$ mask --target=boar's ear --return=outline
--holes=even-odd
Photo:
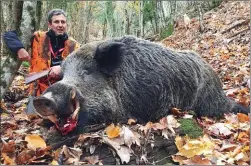
[[[94,59],[96,60],[98,67],[102,72],[108,75],[112,75],[120,66],[122,62],[123,59],[124,43],[118,42],[106,42],[99,45],[98,46],[96,50],[94,55]]]

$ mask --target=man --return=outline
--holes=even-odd
[[[33,96],[39,96],[49,85],[54,83],[61,78],[61,69],[60,65],[63,59],[65,59],[70,53],[79,48],[79,44],[72,38],[68,36],[66,32],[67,30],[67,24],[66,15],[64,11],[60,9],[52,9],[48,14],[48,26],[50,30],[46,32],[40,31],[35,32],[32,39],[31,52],[31,57],[29,54],[24,48],[23,44],[19,40],[15,31],[9,31],[4,34],[4,39],[7,45],[11,50],[13,52],[17,54],[19,59],[26,61],[30,61],[30,73],[43,71],[44,70],[50,69],[49,73],[48,78],[39,79],[33,84],[31,84],[29,94]]]

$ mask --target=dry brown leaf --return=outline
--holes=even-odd
[[[15,142],[11,140],[7,143],[6,142],[2,140],[3,144],[2,145],[1,152],[4,153],[14,153],[15,151],[16,146]]]
[[[140,141],[139,137],[136,137],[140,135],[135,135],[134,132],[133,132],[127,127],[123,126],[122,128],[121,135],[124,139],[124,144],[126,145],[130,148],[132,144],[138,144],[136,145],[140,146]]]
[[[171,113],[174,115],[179,115],[183,112],[180,111],[182,110],[177,108],[173,107],[175,108],[171,108]]]
[[[25,137],[25,141],[26,141],[28,142],[27,147],[32,150],[35,150],[35,152],[37,148],[46,148],[46,144],[43,138],[42,139],[39,135],[35,134],[32,134],[34,135],[28,135]]]
[[[18,128],[18,126],[16,122],[11,120],[9,121],[1,122],[1,128],[7,128],[5,129],[10,128],[14,130]]]
[[[9,157],[6,153],[1,153],[1,157],[2,157],[4,161],[4,165],[16,165],[15,161]]]
[[[249,116],[245,114],[241,113],[237,113],[238,118],[239,122],[243,123],[244,122],[249,122],[250,120]]]
[[[226,125],[228,124],[222,123],[216,123],[212,125],[207,129],[210,131],[214,134],[218,136],[223,135],[223,136],[227,136],[233,134],[233,132],[228,128],[231,127]]]
[[[105,130],[107,135],[108,135],[109,138],[115,138],[120,136],[120,134],[121,128],[118,126],[114,126],[113,122],[112,124],[107,127],[106,128]]]
[[[15,120],[18,121],[26,121],[30,122],[30,120],[28,116],[26,115],[28,114],[24,114],[23,113],[19,114],[16,114],[14,117]]]
[[[133,119],[128,119],[128,123],[126,124],[132,125],[130,124],[135,124],[137,120]]]
[[[225,114],[224,117],[225,118],[227,123],[233,124],[237,124],[239,122],[236,114],[230,113],[229,114]]]
[[[183,160],[183,163],[186,165],[211,165],[211,163],[209,159],[208,159],[197,155],[189,159],[185,160]]]
[[[238,139],[237,137],[238,141],[239,141],[243,143],[248,142],[249,142],[250,138],[249,139],[249,134],[248,134],[245,132],[240,132],[238,135]]]
[[[239,145],[228,142],[230,141],[224,140],[223,140],[221,148],[220,147],[219,151],[227,151],[225,150],[229,151],[233,151],[235,149],[237,149],[235,148]]]
[[[84,161],[86,161],[90,164],[94,165],[99,162],[99,157],[96,155],[92,156],[89,156],[84,158]]]
[[[28,164],[33,160],[36,159],[35,152],[36,151],[30,150],[25,150],[23,151],[18,155],[16,160],[17,164],[21,165]]]
[[[86,133],[84,134],[80,134],[78,138],[78,142],[83,143],[84,143],[87,138],[100,138],[100,136],[99,135],[94,133],[95,134],[90,134]]]
[[[144,131],[145,136],[146,135],[150,128],[151,129],[153,125],[153,123],[152,122],[148,122],[145,126],[141,126],[141,124],[139,128],[140,131]]]
[[[52,165],[59,165],[59,164],[56,160],[52,159],[54,160],[49,164]]]
[[[71,164],[78,165],[80,160],[80,158],[82,154],[82,150],[78,148],[74,148],[68,147],[65,145],[63,145],[61,154],[64,154],[66,159],[67,159],[65,163],[66,164]]]
[[[183,161],[187,159],[187,157],[182,156],[178,155],[174,155],[173,154],[172,159],[174,162],[179,162],[180,165],[183,165],[185,163]]]
[[[107,137],[103,137],[104,144],[105,143],[109,145],[114,148],[116,152],[120,158],[123,165],[124,162],[127,163],[130,161],[130,154],[133,153],[132,149],[128,148],[127,146],[123,146],[124,141],[122,138],[122,141],[120,139],[116,138],[115,139],[111,139]],[[120,140],[121,141],[117,141],[119,140]]]
[[[205,135],[199,139],[191,139],[187,137],[182,138],[178,136],[175,139],[175,143],[179,151],[177,154],[178,155],[184,156],[189,158],[194,157],[194,156],[203,154],[206,155],[211,154],[213,153],[214,145],[214,144],[207,135]]]

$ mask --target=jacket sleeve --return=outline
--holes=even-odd
[[[9,31],[4,33],[3,36],[3,38],[7,46],[13,53],[17,54],[17,51],[22,48],[24,48],[23,44],[22,44],[17,35],[17,33],[14,29],[13,31]]]

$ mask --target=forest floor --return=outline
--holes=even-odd
[[[107,164],[106,160],[99,151],[98,147],[102,144],[106,144],[114,159],[115,163],[121,162],[137,164],[166,164],[161,162],[167,157],[171,158],[176,164],[187,164],[185,165],[204,164],[208,165],[212,164],[223,165],[229,164],[246,165],[250,165],[250,121],[249,116],[242,114],[227,114],[221,119],[214,119],[206,117],[199,119],[188,113],[184,113],[177,109],[173,109],[173,114],[163,118],[158,122],[154,123],[150,122],[146,124],[137,124],[134,119],[129,119],[127,124],[104,126],[104,129],[90,133],[86,133],[81,135],[73,142],[74,146],[69,147],[63,144],[56,148],[49,144],[41,130],[41,126],[38,125],[41,120],[38,116],[32,116],[25,114],[25,110],[28,100],[27,96],[28,86],[24,84],[24,77],[21,73],[27,73],[27,68],[21,67],[10,88],[5,98],[1,103],[1,108],[3,112],[1,115],[1,164],[50,164],[54,165],[63,164]],[[168,47],[182,50],[187,49],[196,51],[211,65],[218,74],[223,84],[223,88],[227,96],[232,98],[237,102],[248,107],[250,103],[250,63],[249,59],[250,51],[250,4],[246,2],[237,1],[235,2],[224,2],[218,7],[204,14],[203,22],[204,20],[205,29],[203,33],[199,33],[199,21],[193,17],[187,29],[182,22],[176,27],[173,35],[163,40],[162,43]],[[157,138],[162,138],[161,142],[165,142],[165,140],[172,140],[178,151],[172,151],[171,155],[160,158],[153,157],[156,155],[148,152],[157,147]],[[197,123],[202,131],[202,135],[198,137],[178,135],[180,126],[185,122],[180,119],[189,119]],[[135,163],[131,162],[132,157],[137,159]],[[52,127],[49,131],[56,129]]]

